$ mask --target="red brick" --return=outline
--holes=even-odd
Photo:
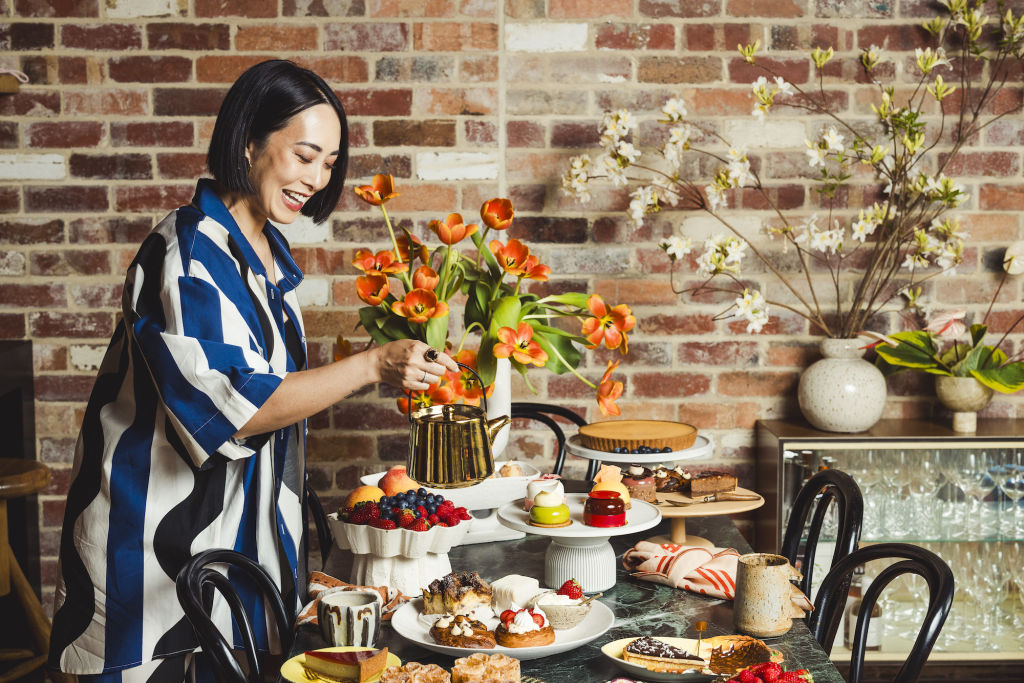
[[[368,180],[378,173],[389,173],[397,178],[411,178],[411,160],[407,155],[399,154],[386,155],[372,154],[360,154],[349,157],[349,161],[347,179],[364,178]],[[343,204],[348,199],[356,200],[354,193],[350,195],[346,192],[342,194]],[[352,205],[363,209],[366,205],[361,200],[353,201]]]
[[[770,397],[792,395],[795,391],[799,373],[794,372],[760,371],[745,370],[734,372],[725,372],[718,376],[716,385],[718,394],[726,396],[750,397],[757,396],[766,396]]]
[[[494,145],[497,140],[497,128],[494,123],[490,121],[476,120],[471,119],[464,122],[465,130],[465,141],[470,144],[483,145]]]
[[[75,375],[61,374],[59,375],[41,375],[36,377],[34,384],[36,401],[71,401],[84,402],[88,400],[96,377],[92,375]],[[59,524],[60,516],[54,520]],[[106,317],[110,317],[105,314],[97,314]]]
[[[460,57],[460,76],[463,81],[472,82],[492,82],[498,80],[498,57],[491,55],[465,55]]]
[[[64,114],[85,116],[96,115],[141,116],[149,113],[148,95],[145,91],[122,88],[111,88],[100,90],[73,90],[64,92]]]
[[[728,0],[726,4],[726,13],[734,17],[771,17],[792,18],[801,17],[805,10],[805,4],[796,0]]]
[[[43,23],[19,22],[11,24],[0,24],[0,44],[15,52],[32,50],[49,49],[54,47],[55,39],[55,30],[53,24]]]
[[[67,300],[63,285],[28,284],[6,283],[0,282],[0,306],[15,308],[43,308],[61,306],[66,306]]]
[[[457,197],[455,189],[450,185],[442,185],[425,184],[421,185],[409,185],[403,186],[402,195],[394,200],[389,205],[397,212],[409,211],[448,212],[456,205]]]
[[[417,92],[416,110],[433,115],[453,116],[462,115],[483,115],[495,113],[495,109],[498,102],[497,92],[492,88],[435,88]]]
[[[15,16],[26,17],[79,18],[99,17],[97,0],[14,0]]]
[[[511,147],[545,147],[545,129],[543,124],[538,122],[523,120],[517,120],[515,121],[509,121],[506,125],[506,132],[507,144]]]
[[[58,62],[57,75],[59,82],[63,84],[88,84],[90,77],[90,60],[84,57],[59,57],[57,61]]]
[[[756,365],[758,361],[758,344],[754,342],[698,342],[688,341],[679,343],[678,350],[679,362],[683,364],[737,366],[745,366]]]
[[[352,252],[341,249],[317,247],[293,247],[292,252],[294,259],[304,273],[315,274],[337,274],[351,270],[351,264]],[[354,282],[347,281],[343,284],[354,291]]]
[[[116,147],[127,146],[147,147],[151,146],[166,147],[191,147],[194,142],[194,131],[192,123],[181,121],[167,121],[165,122],[148,122],[126,123],[111,122],[110,127],[110,134],[111,144]]]
[[[68,290],[71,306],[91,310],[106,308],[120,309],[123,284],[90,285],[69,285]]]
[[[979,208],[985,210],[1013,210],[1017,211],[1024,210],[1024,188],[1020,184],[1006,185],[982,184],[979,191]]]
[[[611,17],[629,17],[632,13],[633,0],[550,0],[549,13],[550,18],[588,18]]]
[[[565,122],[552,124],[551,147],[576,149],[594,147],[599,143],[600,133],[597,126],[592,122]]]
[[[1017,176],[1020,172],[1020,159],[1019,154],[1012,152],[980,152],[962,151],[945,166],[944,173],[953,177],[972,176]],[[940,158],[940,165],[948,158],[944,153]]]
[[[257,26],[239,26],[235,38],[235,49],[242,51],[275,51],[279,52],[294,51],[311,51],[317,49],[317,30],[315,26],[309,25],[281,25],[275,26],[259,25]]]
[[[31,219],[16,219],[12,220],[0,220],[0,244],[32,244],[59,243],[64,241],[64,224],[62,220],[57,219],[40,221]]]
[[[190,185],[159,185],[157,186],[122,186],[114,188],[114,209],[118,211],[160,211],[167,212],[189,203],[194,192],[194,188]]]
[[[435,18],[452,17],[456,12],[456,0],[373,0],[369,9],[368,16],[376,18],[395,17]]]
[[[498,46],[498,24],[486,22],[416,23],[413,28],[413,49],[417,51],[429,51],[462,52],[472,50],[496,50]]]
[[[643,57],[639,59],[637,75],[637,82],[660,83],[711,83],[720,81],[722,77],[722,60],[717,57]]]
[[[753,188],[745,188],[739,191],[737,206],[747,209],[768,210],[775,208],[782,210],[795,210],[805,205],[805,188],[801,185],[784,185],[786,186],[765,187],[763,193]]]
[[[857,30],[856,47],[865,48],[875,45],[891,52],[896,51],[911,51],[918,47],[931,44],[930,34],[919,24],[893,25],[873,25],[869,24]]]
[[[254,18],[273,18],[278,16],[277,9],[277,0],[194,0],[196,17],[217,18],[231,16],[236,16]]]
[[[148,179],[153,178],[149,154],[88,155],[78,153],[70,155],[69,166],[71,176],[77,178],[102,179]]]
[[[30,271],[32,275],[47,276],[90,275],[107,274],[111,272],[109,252],[105,251],[62,250],[37,252],[32,253],[30,257]]]
[[[20,196],[18,188],[14,187],[6,187],[0,186],[0,213],[13,213],[18,211],[20,207]]]
[[[709,392],[711,385],[711,378],[707,375],[690,373],[668,372],[663,371],[655,373],[634,373],[630,378],[631,389],[630,396],[645,397],[668,397],[677,398],[705,394]]]
[[[806,58],[792,59],[759,58],[754,65],[749,64],[742,58],[738,56],[729,61],[728,68],[730,81],[734,83],[748,84],[754,82],[758,77],[767,75],[765,69],[770,69],[773,74],[781,76],[790,83],[803,84],[807,82],[811,71],[810,61]]]
[[[211,50],[230,50],[230,25],[221,23],[213,24],[174,23],[149,23],[146,27],[148,45],[150,50],[165,50],[172,49],[206,51]]]
[[[155,88],[153,94],[153,114],[159,116],[216,116],[227,90],[219,88]]]
[[[103,124],[99,122],[83,121],[64,121],[62,122],[40,122],[31,124],[27,130],[28,147],[37,148],[49,148],[94,147],[100,144],[103,137]]]
[[[157,155],[157,168],[161,178],[186,179],[192,179],[202,176],[210,176],[206,163],[206,153],[162,153]]]
[[[56,85],[55,74],[56,57],[52,56],[36,55],[25,55],[21,57],[19,69],[29,78],[29,82],[34,85]]]
[[[25,188],[25,209],[30,212],[49,212],[82,211],[86,212],[103,211],[108,210],[107,191],[106,186],[68,186],[52,187],[39,186]]]
[[[154,221],[149,218],[97,217],[75,219],[68,224],[68,239],[71,244],[101,244],[105,245],[116,244],[140,244],[153,227]]]
[[[375,146],[407,146],[453,147],[456,141],[455,122],[450,120],[383,120],[373,122],[373,137]]]
[[[361,83],[369,81],[369,67],[365,58],[354,56],[333,55],[329,57],[314,58],[304,57],[296,57],[295,61],[300,65],[313,71],[319,75],[328,83]]]
[[[406,23],[382,23],[361,22],[349,24],[325,24],[324,49],[330,52],[347,52],[357,54],[369,51],[378,52],[405,51],[409,49],[409,29]]]
[[[15,115],[37,117],[41,118],[60,114],[60,94],[56,92],[29,92],[24,90],[16,94],[0,96],[0,115],[5,116]]]
[[[26,335],[25,315],[21,313],[0,313],[0,338],[5,339],[23,339]]]
[[[587,240],[588,230],[586,218],[535,216],[517,216],[513,224],[507,232],[510,236],[529,243],[538,242],[545,242],[565,244],[584,244]]]
[[[337,92],[338,96],[343,104],[346,112],[350,116],[407,116],[411,115],[412,91],[408,89],[344,89]]]
[[[598,27],[594,45],[599,49],[628,50],[671,50],[675,48],[675,32],[673,26],[666,24],[604,24]]]
[[[86,313],[82,312],[66,313],[44,312],[30,312],[28,315],[30,335],[36,337],[108,338],[113,330],[114,316],[109,313]]]
[[[192,71],[192,61],[186,57],[168,56],[131,56],[114,58],[108,61],[108,72],[111,79],[116,82],[155,83],[183,82],[191,79]]]
[[[715,331],[716,327],[713,316],[702,314],[687,315],[673,314],[656,314],[642,317],[637,324],[638,332],[642,331],[645,335],[660,334],[676,335],[681,334],[707,334]]]
[[[638,9],[638,13],[642,16],[657,18],[677,17],[688,18],[716,16],[720,14],[720,4],[716,2],[694,2],[690,0],[640,0]]]
[[[196,59],[196,80],[201,83],[232,83],[246,70],[254,65],[272,58],[268,55],[232,55],[228,56],[206,56]]]
[[[123,50],[136,50],[142,48],[142,35],[140,27],[132,24],[101,23],[81,25],[68,24],[61,27],[61,44],[65,48],[112,51]]]

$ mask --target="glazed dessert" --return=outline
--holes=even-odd
[[[696,440],[698,430],[691,425],[677,422],[650,420],[612,420],[588,424],[579,429],[579,438],[585,447],[595,450],[613,452],[615,448],[631,450],[643,446],[649,447],[652,451],[661,452],[666,446],[672,451],[683,450],[692,446]]]
[[[304,653],[304,665],[315,672],[331,678],[362,683],[379,674],[384,668],[387,660],[388,652],[387,647],[379,650],[372,649],[340,652],[334,651],[308,651]]]
[[[618,491],[626,509],[631,509],[629,489],[622,483],[622,473],[618,466],[602,464],[594,479],[594,485],[591,491],[608,490]]]
[[[631,465],[622,480],[622,484],[625,485],[631,497],[640,500],[648,502],[656,502],[656,482],[652,471],[640,465]]]
[[[524,510],[529,511],[532,507],[537,494],[543,492],[552,492],[564,496],[564,487],[560,480],[554,479],[537,479],[527,483],[527,492],[524,501]]]
[[[404,665],[387,667],[382,674],[379,683],[451,683],[451,677],[447,671],[436,664],[422,664],[418,662],[408,662]]]
[[[632,641],[623,649],[622,657],[625,661],[639,665],[651,671],[674,673],[681,673],[690,669],[705,667],[705,661],[696,655],[649,636],[643,636]]]
[[[451,647],[486,649],[490,649],[495,647],[496,642],[494,633],[487,629],[486,625],[482,622],[463,615],[454,616],[449,614],[438,618],[429,631],[430,636],[439,644]]]
[[[492,588],[486,581],[482,580],[476,572],[452,572],[430,583],[423,591],[423,614],[444,614],[465,615],[481,607],[491,607]]]
[[[539,581],[534,578],[513,574],[501,578],[491,583],[492,592],[492,609],[499,614],[505,610],[516,608],[526,605],[541,592]]]
[[[498,474],[501,477],[521,477],[526,475],[519,463],[512,461],[506,463],[499,469]]]
[[[625,506],[618,492],[611,490],[592,490],[584,504],[583,519],[585,525],[605,528],[626,526],[626,517]]]
[[[467,657],[456,659],[452,668],[452,683],[520,683],[521,678],[519,660],[499,653],[493,654],[475,653]]]
[[[551,622],[552,627],[556,630],[565,630],[573,628],[583,621],[591,609],[591,602],[583,603],[583,593],[581,585],[574,579],[569,579],[561,586],[557,592],[545,592],[536,597],[533,602],[533,606],[542,610]]]
[[[533,609],[507,610],[501,613],[500,622],[495,631],[495,637],[499,645],[510,648],[543,646],[553,643],[555,639],[554,630],[543,611],[537,607]]]
[[[717,636],[704,640],[704,645],[710,648],[709,667],[713,673],[731,674],[752,665],[770,661],[773,653],[764,642],[752,637],[740,635]]]
[[[556,491],[543,490],[536,494],[533,505],[529,512],[529,523],[534,526],[546,528],[553,528],[569,526],[572,522],[569,516],[570,512],[568,506],[565,502],[565,495]]]
[[[665,493],[682,492],[684,484],[684,479],[681,473],[675,470],[659,465],[654,472],[655,487],[657,493]],[[688,479],[686,487],[688,490]]]
[[[690,479],[690,496],[695,497],[731,491],[735,490],[737,483],[736,477],[725,472],[717,471],[704,471],[697,474],[692,475]]]

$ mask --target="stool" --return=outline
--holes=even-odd
[[[14,556],[8,536],[7,500],[34,494],[46,487],[50,480],[51,473],[47,466],[38,462],[19,459],[0,458],[0,596],[5,596],[13,591],[23,609],[28,628],[37,646],[37,651],[24,649],[20,650],[0,649],[0,661],[27,659],[0,675],[0,683],[16,680],[44,665],[48,656],[50,633],[50,624],[37,597]]]

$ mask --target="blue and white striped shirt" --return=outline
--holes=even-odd
[[[284,238],[269,222],[264,230],[274,254],[279,282],[268,281],[266,270],[208,180],[200,180],[192,203],[169,214],[149,234],[128,270],[122,300],[122,314],[99,371],[86,411],[77,446],[62,532],[50,662],[65,672],[95,675],[194,650],[197,644],[175,594],[175,576],[190,556],[209,548],[230,548],[248,555],[265,567],[297,610],[301,605],[300,567],[305,423],[238,441],[233,437],[277,388],[286,373],[305,367],[304,336],[295,288],[303,278]],[[270,647],[262,601],[250,593],[244,598],[262,647]],[[291,357],[286,346],[286,319],[294,323],[302,358]],[[229,611],[220,599],[213,616],[225,634],[231,634]]]

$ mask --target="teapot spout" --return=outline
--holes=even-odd
[[[511,417],[506,415],[494,418],[486,422],[486,427],[488,439],[490,444],[493,445],[495,439],[501,428],[507,425],[511,422]]]

